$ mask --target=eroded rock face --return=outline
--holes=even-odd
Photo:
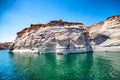
[[[8,48],[11,44],[13,42],[4,42],[0,43],[0,50],[3,49],[8,49]]]
[[[88,42],[86,38],[87,34],[86,35],[84,31],[85,29],[84,25],[81,23],[68,22],[64,22],[61,20],[57,21],[52,21],[47,24],[39,24],[33,25],[33,24],[28,28],[26,28],[16,34],[18,35],[16,39],[10,47],[9,49],[14,52],[23,52],[40,53],[70,53],[87,52],[91,50],[91,46],[89,45],[88,47],[89,40]]]
[[[94,44],[93,50],[96,51],[120,51],[120,16],[112,16],[108,18],[103,22],[96,24],[94,25],[96,26],[93,26],[89,27],[89,33],[91,41],[92,47]]]
[[[120,30],[120,16],[114,16],[107,18],[105,21],[98,23],[88,27],[86,27],[81,23],[67,22],[61,21],[63,20],[56,21],[52,21],[47,24],[33,24],[28,28],[26,28],[21,31],[17,33],[18,36],[9,48],[12,52],[20,52],[39,53],[77,53],[81,52],[98,51],[120,51]]]

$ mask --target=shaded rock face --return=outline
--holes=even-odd
[[[0,43],[0,49],[8,49],[8,48],[11,44],[13,42],[2,42],[4,43]]]
[[[107,17],[106,21],[101,22],[88,27],[86,27],[81,23],[69,22],[65,22],[61,20],[57,21],[52,21],[47,24],[30,24],[32,25],[28,28],[26,28],[21,31],[17,33],[17,37],[14,42],[13,42],[9,48],[12,52],[20,52],[39,53],[77,53],[81,52],[98,51],[120,51],[119,45],[120,43],[120,16],[113,16],[108,18]]]

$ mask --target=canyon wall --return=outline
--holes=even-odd
[[[95,24],[91,26],[87,27],[90,29],[88,29],[90,38],[91,40],[91,44],[94,52],[95,51],[120,51],[120,16],[112,16],[106,19],[106,20],[97,24]]]
[[[11,44],[13,42],[4,42],[0,43],[0,50],[7,49],[8,49],[8,48]]]
[[[31,24],[30,27],[26,28],[21,31],[17,33],[17,37],[16,38],[9,48],[10,51],[15,52],[17,52],[39,53],[76,53],[94,51],[120,51],[120,16],[112,16],[103,21],[104,22],[100,22],[91,26],[85,26],[85,25],[81,23],[71,22],[66,22],[61,20],[57,21],[50,21],[49,23],[45,24]]]

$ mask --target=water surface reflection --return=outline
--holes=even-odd
[[[98,53],[93,53],[75,54],[67,54],[63,55],[51,54],[43,54],[39,55],[29,54],[19,54],[7,53],[8,52],[4,53],[8,56],[2,55],[0,55],[0,57],[2,57],[2,56],[7,58],[7,63],[9,63],[10,67],[3,61],[4,62],[0,62],[0,68],[3,66],[6,67],[6,71],[5,69],[2,70],[0,69],[0,77],[1,77],[0,79],[4,79],[2,77],[4,76],[6,80],[34,80],[32,79],[39,80],[77,80],[119,80],[120,78],[119,76],[120,72],[120,62],[119,64],[120,58],[120,53],[106,52]],[[6,77],[2,74],[8,75],[6,74],[9,74],[10,75]],[[0,60],[4,60],[2,59],[4,58],[0,58]]]

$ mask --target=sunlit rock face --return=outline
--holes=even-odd
[[[65,22],[61,20],[57,21],[52,21],[46,24],[31,24],[30,27],[26,28],[21,31],[17,33],[17,37],[10,47],[9,46],[10,51],[14,52],[18,52],[39,53],[76,53],[94,51],[120,51],[120,16],[113,16],[106,19],[106,20],[93,25],[88,27],[85,26],[81,23],[69,22]]]
[[[89,32],[89,35],[90,37],[93,50],[94,51],[120,51],[120,16],[112,16],[108,18],[104,21],[97,24],[93,25],[88,28]]]
[[[14,52],[22,52],[39,53],[74,53],[85,52],[92,51],[92,49],[89,43],[88,36],[89,35],[84,32],[86,29],[82,23],[68,22],[64,22],[61,20],[58,21],[52,21],[47,24],[33,24],[28,28],[26,28],[21,31],[17,33],[17,37],[16,39],[10,47],[9,49]]]

